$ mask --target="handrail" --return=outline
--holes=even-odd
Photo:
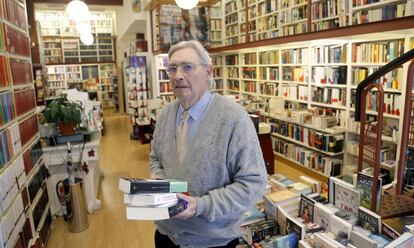
[[[406,53],[397,58],[383,66],[379,69],[370,75],[365,79],[357,86],[355,98],[355,121],[360,121],[361,119],[361,109],[360,111],[361,103],[361,98],[363,90],[366,87],[372,82],[373,82],[386,74],[397,67],[401,66],[403,64],[412,59],[414,59],[414,48]]]

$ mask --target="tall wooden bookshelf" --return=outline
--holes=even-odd
[[[333,168],[336,174],[339,167],[341,176],[355,171],[359,125],[353,121],[354,111],[353,97],[357,84],[378,68],[410,49],[413,45],[414,29],[398,31],[341,37],[335,39],[315,40],[223,52],[213,54],[213,58],[223,56],[223,79],[217,76],[216,80],[224,80],[224,94],[236,95],[244,105],[251,109],[260,110],[263,120],[273,125],[273,147],[277,159],[283,158],[302,170],[325,180],[332,174]],[[400,138],[402,102],[404,95],[406,68],[402,67],[394,70],[380,80],[385,90],[386,113],[384,113],[384,131],[382,137],[384,148],[382,152],[384,160],[398,159]],[[304,121],[297,118],[304,109],[313,113],[311,118],[315,119],[316,113],[324,118],[331,116],[336,124],[331,128],[322,128],[320,120]],[[311,134],[323,140],[335,139],[342,144],[338,150],[333,151],[317,145],[309,140]],[[335,164],[334,168],[311,165],[306,162],[309,157]],[[368,114],[374,119],[377,113],[372,103],[376,99],[373,91],[370,102]],[[295,113],[294,117],[281,113],[276,109],[290,109],[291,113]]]
[[[279,37],[295,35],[299,34],[332,29],[361,24],[395,19],[414,15],[414,6],[412,1],[408,0],[374,1],[365,1],[331,0],[327,1],[319,0],[267,0],[263,1],[255,0],[224,0],[220,3],[225,7],[223,16],[225,33],[223,39],[224,45],[228,46],[250,42],[271,39]]]
[[[38,131],[38,121],[36,109],[36,103],[30,52],[30,43],[27,20],[25,1],[1,0],[0,23],[0,55],[1,113],[0,136],[2,140],[1,144],[0,175],[0,243],[2,247],[41,247],[46,244],[50,230],[52,219],[50,212],[48,196],[45,186],[47,172],[42,157]],[[8,42],[4,43],[6,38]]]

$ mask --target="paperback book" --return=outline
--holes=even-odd
[[[178,193],[187,192],[187,182],[181,181],[157,180],[146,179],[128,178],[120,178],[119,183],[119,189],[128,194],[156,193]]]
[[[143,206],[145,207],[127,206],[126,209],[126,215],[127,219],[132,220],[159,220],[168,219],[184,211],[187,207],[187,201],[183,200],[184,199],[180,199],[175,202],[171,202],[154,206]]]

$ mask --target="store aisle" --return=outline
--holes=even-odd
[[[123,202],[123,195],[118,189],[118,180],[120,176],[139,177],[145,178],[148,177],[148,159],[149,145],[142,145],[137,141],[133,141],[129,140],[129,133],[131,129],[127,116],[118,114],[105,115],[105,134],[102,138],[99,152],[100,158],[100,165],[106,175],[101,181],[98,198],[102,203],[102,208],[88,216],[89,224],[89,228],[81,233],[70,233],[68,230],[68,224],[60,217],[55,220],[53,229],[46,248],[73,248],[77,247],[82,248],[134,248],[138,247],[143,248],[150,248],[154,247],[153,240],[154,224],[150,221],[127,221],[125,215],[125,210]]]

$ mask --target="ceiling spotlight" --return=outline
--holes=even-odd
[[[180,8],[185,9],[191,9],[193,8],[198,4],[199,0],[175,0],[176,3]]]
[[[72,0],[67,6],[65,11],[69,18],[70,19],[75,21],[84,20],[89,20],[90,14],[88,6],[82,1],[78,0]]]

